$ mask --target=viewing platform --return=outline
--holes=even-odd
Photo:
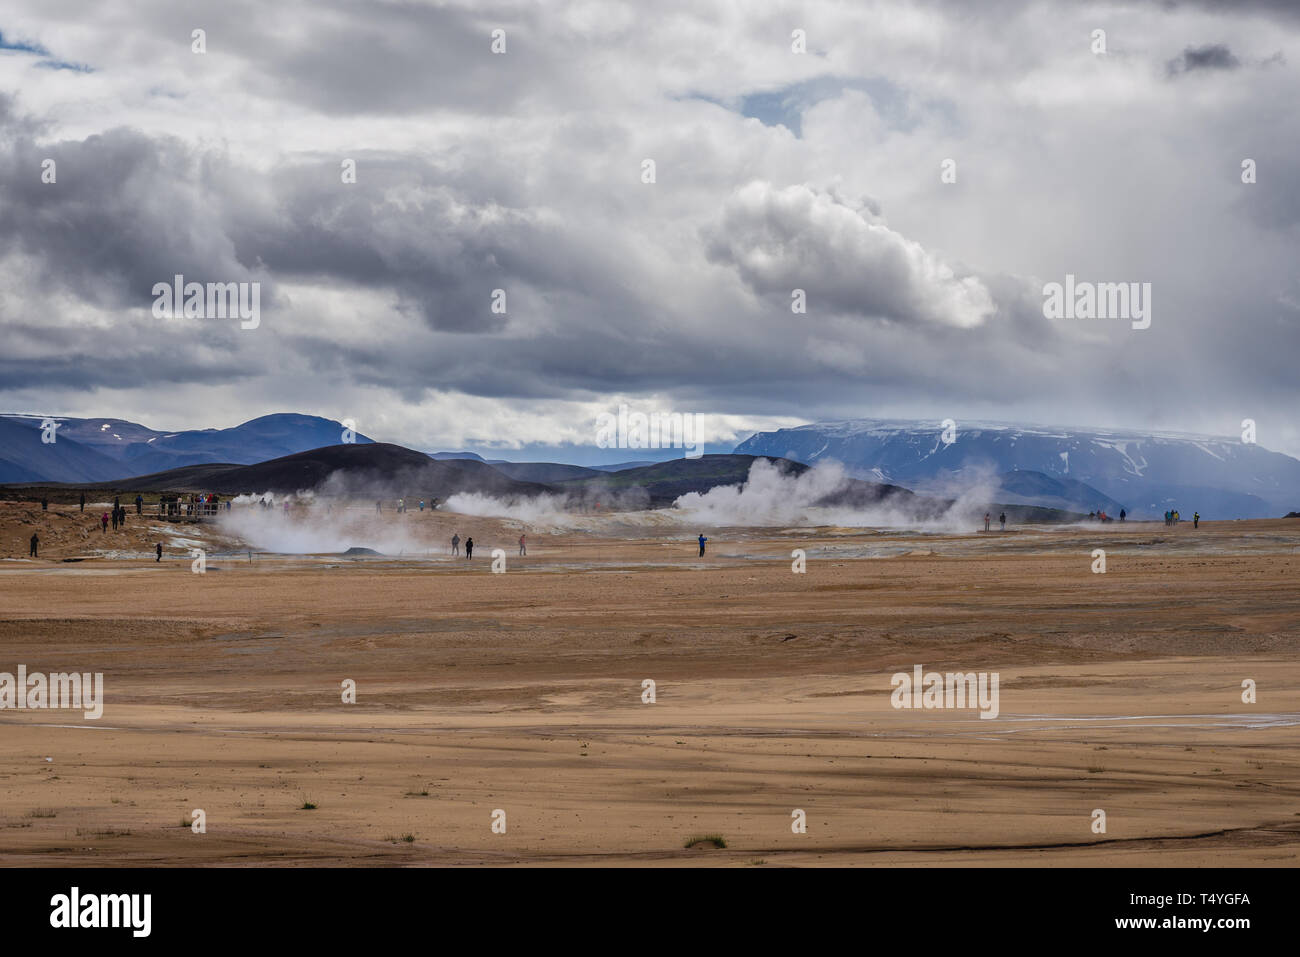
[[[167,522],[198,523],[214,520],[220,512],[227,510],[228,502],[195,502],[165,499],[150,507],[156,510],[157,517]]]

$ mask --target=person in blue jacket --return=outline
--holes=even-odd
[[[699,550],[699,556],[703,557],[705,553],[705,544],[708,539],[701,533],[698,538]]]

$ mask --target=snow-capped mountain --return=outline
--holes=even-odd
[[[998,485],[1000,472],[1030,471],[1082,483],[1121,503],[1137,516],[1156,516],[1173,507],[1189,516],[1198,510],[1206,519],[1276,517],[1296,508],[1300,501],[1300,460],[1237,439],[1184,434],[1026,426],[1001,423],[958,422],[946,437],[943,422],[863,419],[821,423],[753,435],[734,449],[738,453],[787,457],[808,464],[837,460],[856,476],[922,490],[937,486]]]
[[[331,419],[294,413],[277,413],[257,418],[228,429],[200,428],[165,433],[119,418],[53,417],[58,424],[53,443],[41,441],[43,415],[0,415],[0,482],[84,482],[107,481],[192,465],[216,463],[252,464],[341,442],[344,425]],[[357,433],[353,437],[357,444],[371,443],[371,438]]]

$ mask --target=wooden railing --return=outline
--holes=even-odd
[[[225,501],[214,502],[166,501],[160,501],[157,505],[157,514],[161,517],[169,519],[188,519],[195,520],[207,517],[214,517],[227,506]]]

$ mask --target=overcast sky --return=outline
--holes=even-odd
[[[1300,454],[1300,3],[1274,2],[1113,4],[992,2],[726,3],[352,3],[5,0],[0,18],[0,411],[126,417],[156,428],[222,427],[277,410],[352,419],[372,437],[428,449],[594,443],[596,414],[618,408],[703,413],[711,451],[762,429],[844,416],[984,419],[1238,434],[1249,416],[1263,446]],[[153,317],[153,286],[180,273],[189,281],[261,283],[261,322]],[[1152,323],[1044,318],[1044,283],[1150,282]],[[794,288],[806,290],[807,314],[790,311]],[[506,314],[492,313],[492,290],[506,290]],[[1242,183],[1242,160],[1255,160],[1257,183]],[[356,183],[343,183],[343,160],[356,160]],[[42,183],[43,160],[55,160],[56,182]],[[205,30],[206,53],[194,53],[193,30]]]

